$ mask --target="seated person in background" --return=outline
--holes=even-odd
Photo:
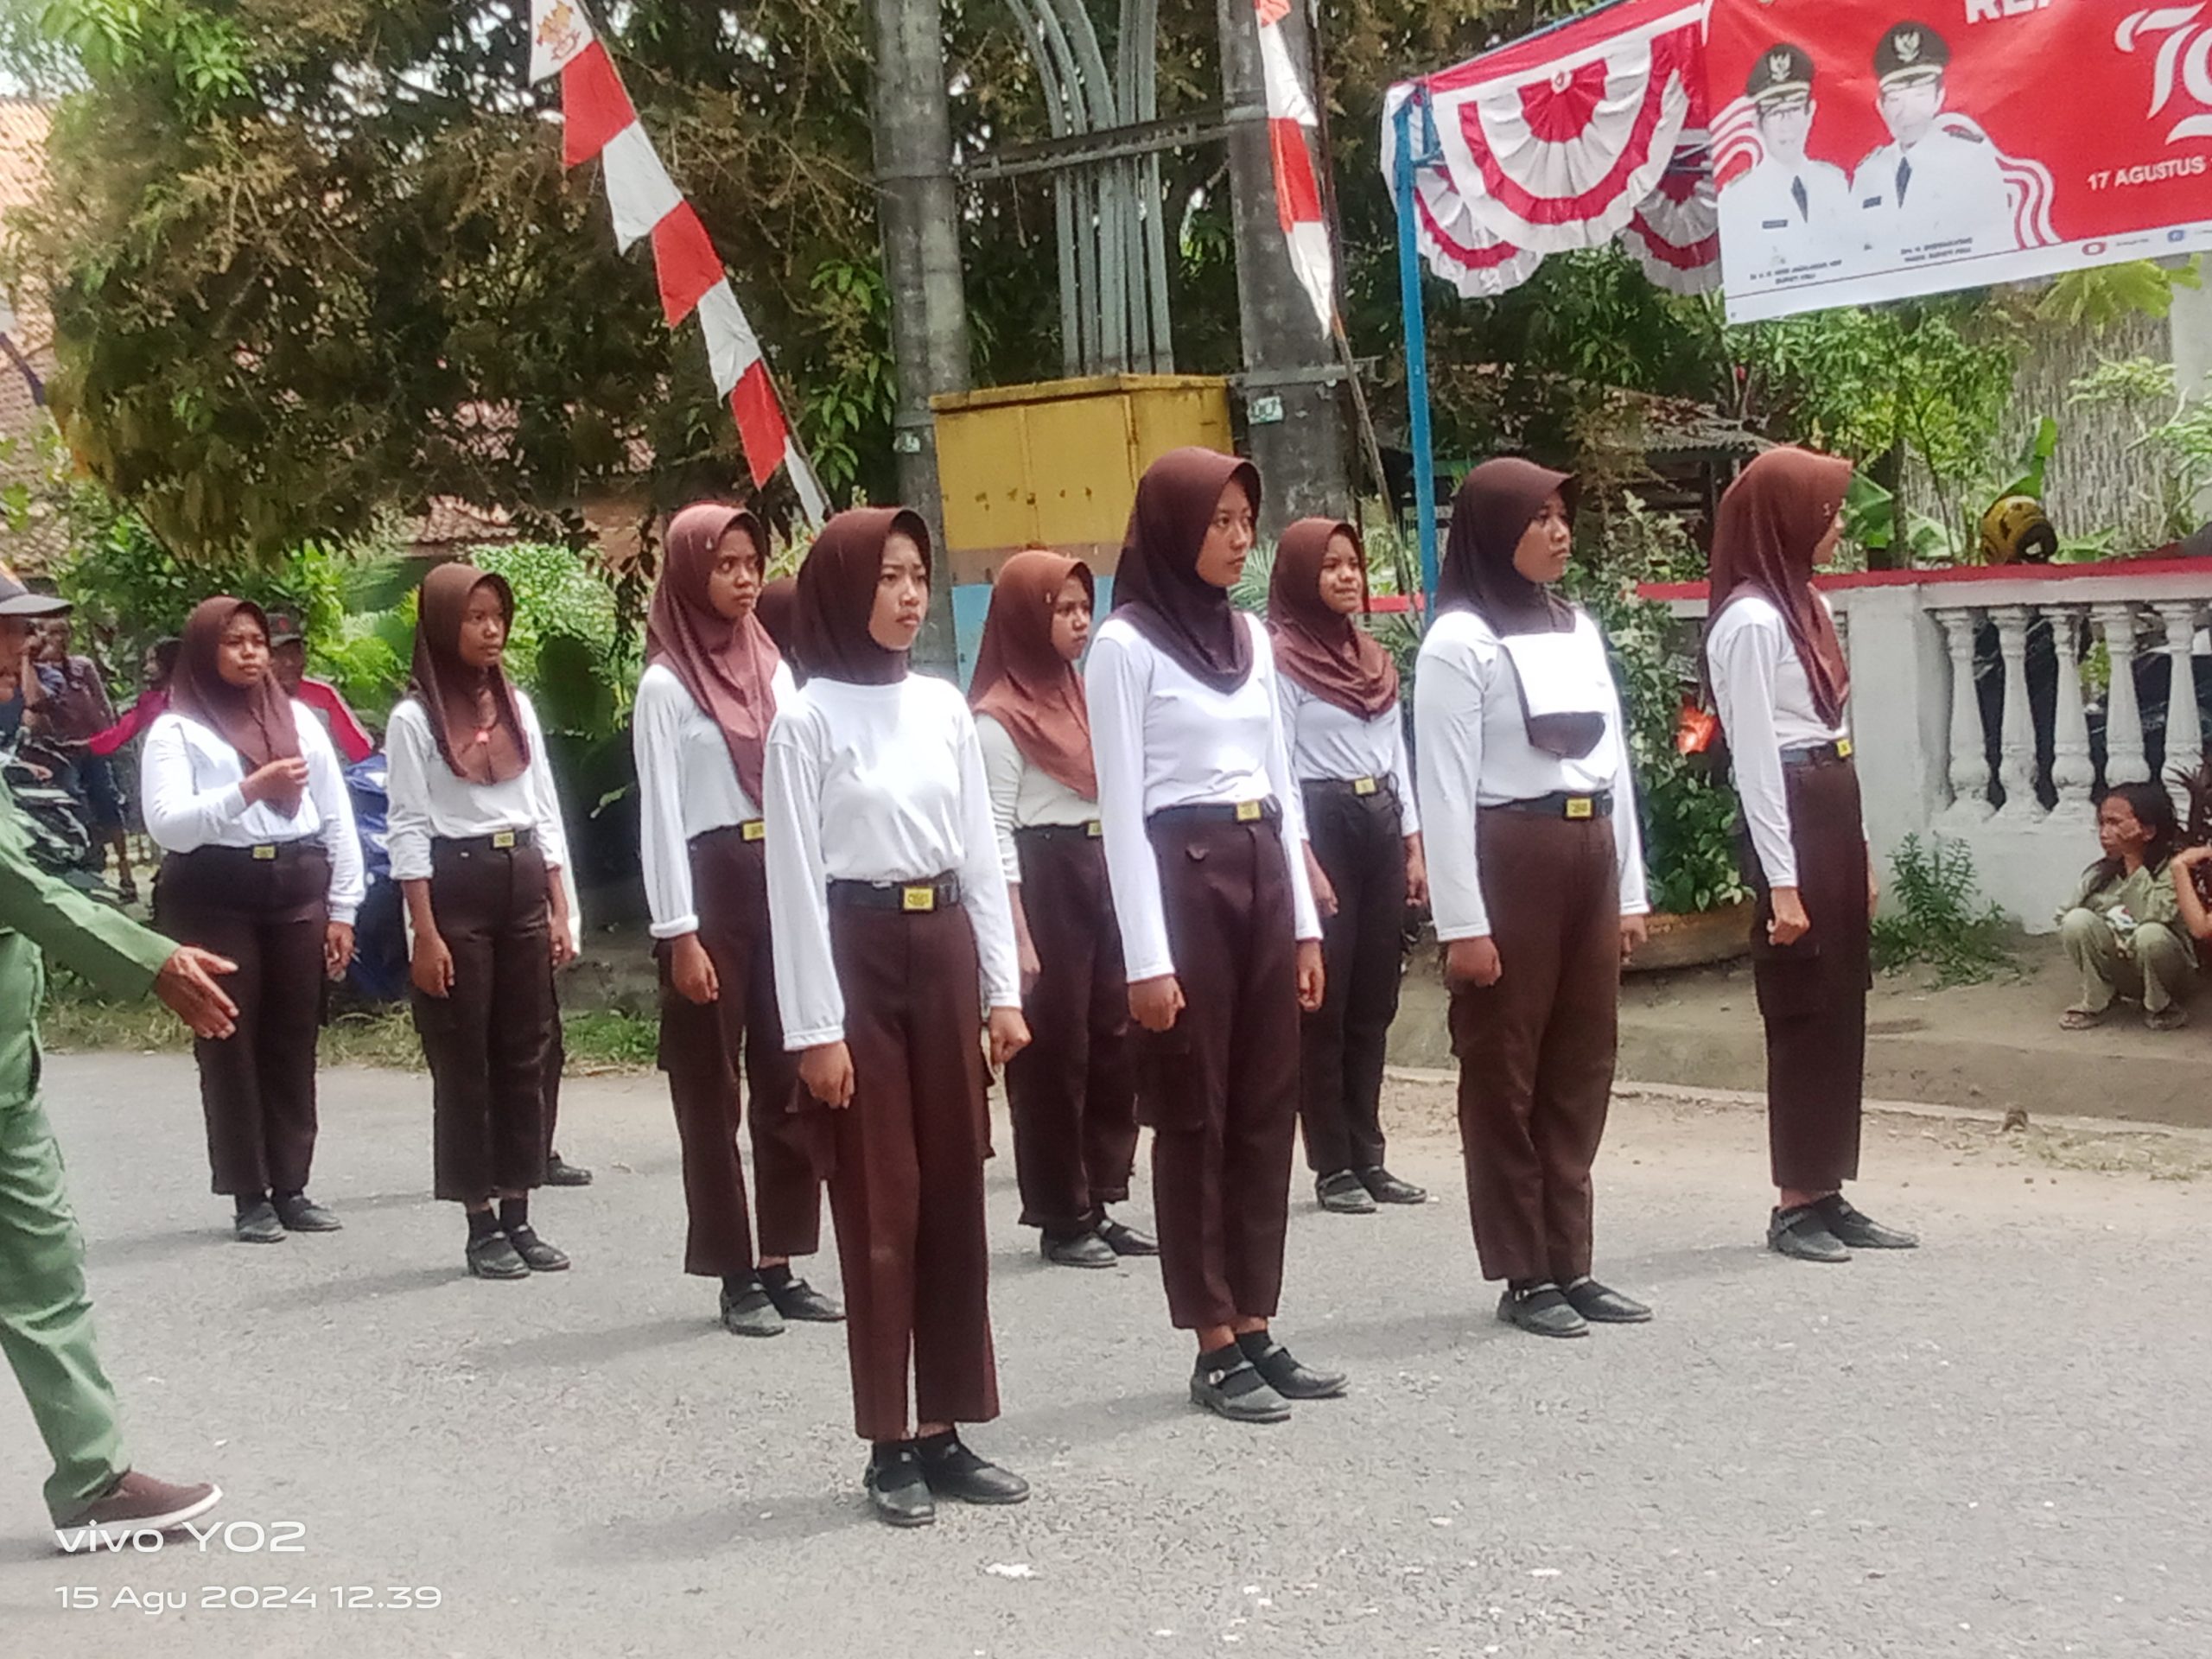
[[[2194,949],[2183,935],[2176,881],[2169,868],[2182,838],[2172,804],[2163,788],[2151,782],[2121,785],[2107,793],[2099,808],[2097,830],[2105,856],[2088,868],[2073,899],[2058,915],[2062,940],[2082,976],[2082,997],[2061,1019],[2064,1029],[2083,1030],[2102,1023],[2117,995],[2142,1001],[2149,1029],[2170,1031],[2186,1024],[2186,1011],[2177,1004],[2194,970]]]

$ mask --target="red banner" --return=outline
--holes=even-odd
[[[2041,276],[2075,267],[2212,249],[2212,0],[2147,5],[2138,0],[1712,0],[1706,55],[1728,315],[1736,322]]]

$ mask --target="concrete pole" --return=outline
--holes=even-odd
[[[1350,517],[1354,503],[1348,480],[1339,390],[1332,378],[1338,372],[1331,335],[1321,328],[1291,266],[1277,211],[1262,61],[1253,0],[1217,0],[1236,256],[1249,448],[1263,481],[1262,530],[1271,535],[1292,520],[1306,516]],[[1319,97],[1302,8],[1294,5],[1282,25],[1310,94]]]
[[[956,660],[950,576],[930,399],[935,394],[967,390],[970,385],[970,346],[960,261],[944,42],[938,0],[866,0],[874,62],[872,119],[880,237],[890,306],[896,390],[893,432],[901,502],[923,515],[935,540],[934,591],[928,625],[914,649],[916,664],[950,673]]]

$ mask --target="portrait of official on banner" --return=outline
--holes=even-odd
[[[2212,249],[2212,2],[2162,6],[2046,0],[1713,0],[1705,57],[1727,314],[1736,322],[2042,276],[2073,267]]]

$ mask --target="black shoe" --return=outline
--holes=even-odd
[[[1301,1364],[1287,1349],[1274,1340],[1270,1333],[1264,1331],[1238,1337],[1238,1344],[1244,1356],[1274,1391],[1287,1401],[1308,1401],[1338,1397],[1346,1391],[1348,1378],[1344,1374],[1314,1370]]]
[[[270,1244],[283,1242],[287,1233],[272,1203],[264,1200],[238,1214],[234,1219],[234,1236],[238,1241],[257,1244]]]
[[[1426,1190],[1397,1178],[1380,1165],[1357,1171],[1357,1178],[1377,1205],[1419,1205],[1428,1201],[1428,1195]]]
[[[805,1280],[794,1276],[778,1283],[763,1281],[763,1287],[776,1312],[785,1320],[796,1322],[824,1323],[842,1322],[845,1317],[843,1307],[834,1299],[811,1287]]]
[[[1840,1193],[1828,1196],[1814,1205],[1829,1232],[1846,1248],[1873,1249],[1907,1249],[1918,1248],[1917,1235],[1879,1224],[1853,1207]]]
[[[913,1528],[932,1524],[936,1517],[934,1500],[915,1447],[908,1444],[890,1451],[879,1450],[872,1459],[865,1477],[865,1486],[877,1517],[893,1527]]]
[[[1550,1338],[1570,1338],[1587,1336],[1588,1327],[1584,1318],[1557,1285],[1548,1281],[1531,1283],[1516,1289],[1510,1285],[1501,1294],[1497,1317],[1529,1333]]]
[[[1230,1421],[1244,1423],[1274,1423],[1288,1420],[1292,1408],[1237,1348],[1216,1354],[1201,1356],[1190,1383],[1191,1402]]]
[[[531,1272],[556,1272],[569,1269],[571,1262],[567,1255],[542,1239],[531,1226],[509,1229],[505,1235],[514,1251]]]
[[[1086,1232],[1069,1237],[1057,1238],[1047,1233],[1040,1238],[1040,1251],[1047,1261],[1064,1267],[1097,1269],[1116,1268],[1120,1259],[1110,1245],[1096,1232]]]
[[[1376,1201],[1356,1173],[1346,1169],[1317,1177],[1316,1192],[1320,1207],[1325,1211],[1344,1214],[1373,1214],[1376,1209]]]
[[[1031,1495],[1027,1480],[986,1460],[963,1444],[956,1434],[945,1437],[949,1444],[918,1443],[918,1459],[927,1487],[931,1495],[982,1505],[1009,1505],[1022,1503]]]
[[[580,1187],[592,1185],[594,1178],[591,1169],[569,1164],[556,1154],[550,1154],[548,1160],[544,1177],[544,1185],[564,1187]]]
[[[327,1233],[343,1230],[343,1224],[334,1213],[315,1203],[302,1193],[276,1199],[272,1206],[283,1229],[289,1232]]]
[[[470,1238],[467,1249],[467,1268],[474,1276],[489,1280],[519,1280],[530,1277],[530,1268],[505,1234],[496,1232]]]
[[[1097,1236],[1103,1240],[1118,1257],[1156,1257],[1160,1252],[1156,1238],[1136,1229],[1110,1219],[1101,1221],[1096,1231]]]
[[[1768,1240],[1770,1249],[1794,1259],[1817,1263],[1843,1263],[1851,1260],[1849,1249],[1829,1229],[1819,1205],[1776,1208],[1770,1216]]]
[[[751,1337],[770,1337],[784,1333],[785,1327],[784,1319],[767,1292],[757,1284],[747,1292],[734,1294],[726,1287],[720,1293],[720,1319],[724,1329],[733,1334]]]
[[[1592,1323],[1632,1324],[1649,1322],[1652,1317],[1651,1308],[1585,1275],[1565,1283],[1561,1292],[1575,1312]]]

